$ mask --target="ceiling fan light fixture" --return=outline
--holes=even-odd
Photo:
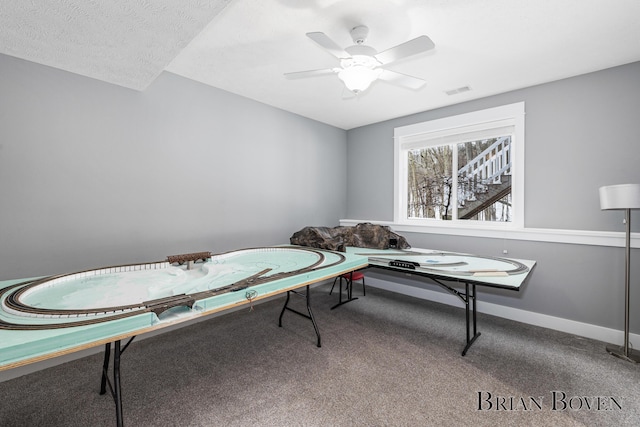
[[[380,64],[373,58],[368,56],[354,56],[353,58],[344,60],[341,62],[342,68],[338,73],[339,78],[349,90],[357,94],[366,90],[380,76],[382,69],[375,67]]]
[[[365,90],[370,86],[372,82],[376,80],[382,70],[380,69],[373,69],[359,65],[355,65],[348,68],[343,69],[338,73],[338,77],[342,80],[347,88],[356,94]]]

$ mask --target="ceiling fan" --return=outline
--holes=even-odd
[[[340,60],[340,67],[324,69],[285,73],[285,77],[292,79],[320,76],[330,74],[336,74],[349,90],[356,95],[366,90],[375,80],[382,80],[400,86],[412,89],[420,89],[426,82],[422,79],[386,69],[386,66],[396,61],[433,49],[435,45],[429,37],[423,35],[388,49],[379,53],[373,48],[364,44],[369,32],[368,27],[362,25],[355,27],[350,31],[354,44],[343,49],[322,32],[310,32],[306,34],[309,38]]]

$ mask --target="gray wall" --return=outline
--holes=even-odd
[[[396,119],[348,131],[347,218],[358,220],[393,221],[393,131],[395,127],[517,102],[524,101],[526,114],[525,225],[529,228],[599,231],[624,231],[622,211],[600,211],[598,189],[602,185],[640,182],[640,62]],[[624,251],[620,248],[556,243],[404,233],[414,247],[462,251],[498,256],[507,248],[510,257],[536,260],[538,264],[529,282],[520,293],[481,290],[481,300],[572,320],[622,330],[623,318]],[[640,308],[640,251],[632,249],[632,310]],[[640,334],[640,316],[632,316],[631,331]],[[640,230],[640,214],[632,212],[632,230]],[[390,279],[387,275],[375,274],[380,278]],[[393,278],[411,284],[406,279]]]
[[[109,265],[159,260],[173,254],[209,250],[216,252],[254,246],[287,243],[291,233],[307,225],[336,225],[346,212],[346,132],[165,72],[145,92],[137,92],[0,54],[0,280],[66,272]]]
[[[201,250],[223,251],[238,248],[287,242],[291,233],[307,225],[337,225],[339,218],[391,221],[393,214],[393,131],[394,127],[520,101],[526,102],[526,226],[532,228],[621,231],[621,212],[600,212],[596,190],[601,185],[640,181],[640,144],[640,62],[376,124],[346,132],[166,73],[144,92],[137,92],[17,59],[0,55],[0,280],[66,272],[107,265],[163,259],[166,255]],[[621,248],[405,233],[413,246],[499,255],[507,248],[511,257],[539,261],[530,281],[520,293],[482,290],[481,300],[615,329],[622,329],[623,255]],[[633,262],[632,279],[638,285],[640,262]],[[640,316],[632,316],[632,332],[640,333]],[[636,285],[631,307],[640,307],[640,292]],[[634,232],[639,230],[640,215],[633,213]],[[638,261],[638,250],[632,250],[632,260]]]

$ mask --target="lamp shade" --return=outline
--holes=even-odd
[[[600,202],[601,210],[620,209],[640,209],[640,184],[621,184],[619,185],[604,186],[599,188]]]

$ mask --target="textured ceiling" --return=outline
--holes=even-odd
[[[11,0],[0,2],[0,52],[9,55],[50,66],[137,90],[144,90],[185,47],[231,0],[200,1],[194,0],[152,0],[142,1],[120,0]]]
[[[208,1],[182,0],[132,0],[74,1],[33,0],[0,3],[0,52],[142,91],[164,70],[295,113],[345,129],[616,66],[640,60],[640,0],[256,0]],[[337,60],[305,36],[305,32],[322,31],[344,48],[352,43],[348,30],[363,23],[371,30],[366,43],[381,51],[423,34],[430,36],[437,48],[393,64],[390,69],[425,79],[428,85],[416,91],[376,81],[369,90],[353,99],[343,99],[344,87],[335,75],[293,80],[284,79],[283,73],[338,66]],[[467,85],[471,90],[451,95],[445,93]]]

